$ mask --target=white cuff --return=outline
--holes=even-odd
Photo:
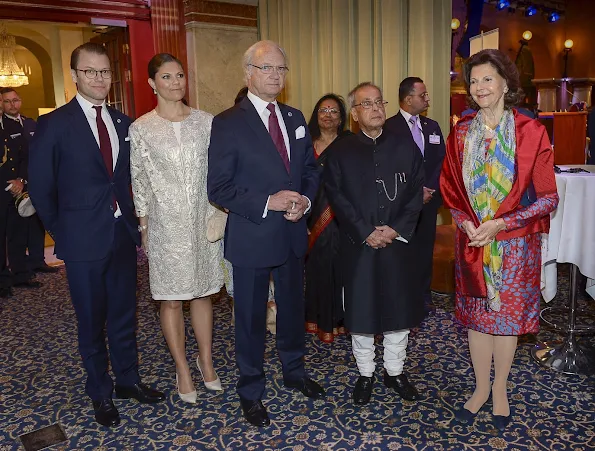
[[[266,218],[268,213],[268,206],[270,198],[270,196],[268,196],[267,200],[262,217],[262,218]]]
[[[306,198],[308,202],[308,206],[306,210],[305,209],[304,214],[306,214],[310,211],[311,207],[311,202],[309,198],[307,196],[303,195],[301,196],[305,198]]]

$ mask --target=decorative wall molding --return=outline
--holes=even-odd
[[[217,30],[255,33],[255,27],[253,26],[230,25],[226,24],[192,21],[190,22],[186,22],[185,26],[187,31],[194,29]]]
[[[185,18],[185,23],[196,22],[231,25],[236,26],[257,28],[257,6],[242,4],[237,4],[217,1],[203,0],[184,0]]]

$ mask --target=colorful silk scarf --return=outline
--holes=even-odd
[[[510,191],[514,180],[516,140],[514,116],[511,110],[505,110],[486,151],[487,142],[485,138],[486,125],[481,110],[470,124],[465,140],[463,160],[463,176],[466,190],[472,207],[481,224],[493,218],[499,207]],[[500,296],[500,290],[502,286],[502,263],[503,247],[501,242],[494,240],[484,247],[483,258],[483,270],[487,288],[487,307],[495,311],[499,311],[501,307]]]

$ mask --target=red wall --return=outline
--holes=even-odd
[[[155,96],[147,82],[148,78],[147,68],[148,63],[155,53],[153,43],[153,36],[150,23],[149,21],[133,20],[127,20],[129,32],[130,45],[132,68],[132,80],[134,95],[135,115],[139,117],[153,109],[156,104]]]

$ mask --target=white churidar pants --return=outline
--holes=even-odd
[[[400,375],[403,371],[404,362],[406,357],[406,350],[408,341],[409,329],[384,332],[384,338],[383,342],[384,350],[384,357],[383,355],[384,366],[389,376],[395,376]],[[361,376],[371,377],[374,374],[376,365],[374,361],[375,355],[374,334],[352,334],[352,347],[354,356]]]

